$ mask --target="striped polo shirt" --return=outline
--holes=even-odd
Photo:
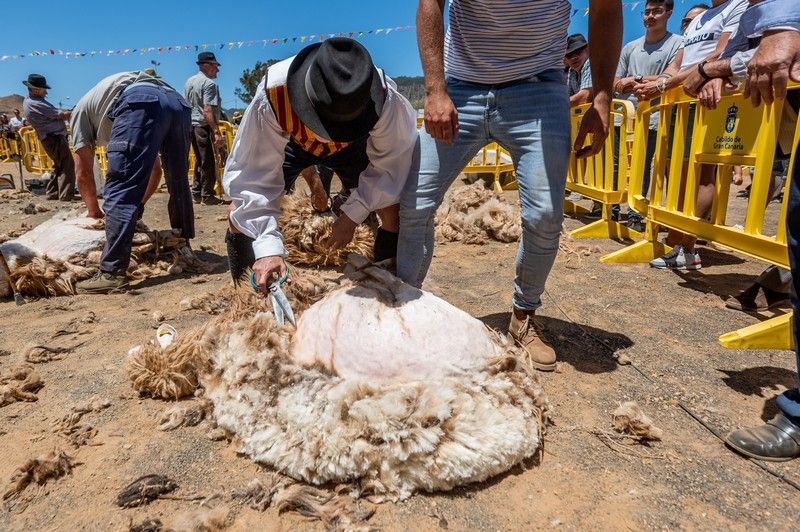
[[[464,81],[483,84],[497,84],[530,77],[549,69],[563,69],[563,60],[566,48],[567,31],[571,6],[569,0],[449,0],[449,23],[445,39],[444,61],[446,75]]]

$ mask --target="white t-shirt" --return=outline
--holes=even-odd
[[[686,30],[681,47],[684,51],[680,70],[696,65],[713,53],[722,34],[735,32],[742,14],[748,6],[748,0],[729,0],[724,3],[706,11],[693,19]]]

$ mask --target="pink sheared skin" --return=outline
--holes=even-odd
[[[291,353],[296,363],[305,366],[320,363],[344,379],[376,384],[431,380],[467,373],[486,366],[486,360],[501,353],[487,329],[480,321],[436,296],[404,284],[392,288],[396,301],[387,303],[386,291],[367,286],[353,286],[337,290],[307,309],[299,319],[296,333],[291,346]]]

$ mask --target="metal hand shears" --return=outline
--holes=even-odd
[[[286,282],[289,272],[288,265],[281,279],[275,281],[269,285],[270,296],[274,315],[277,322],[282,325],[287,318],[291,324],[296,326],[296,320],[287,297],[280,286]],[[256,281],[255,276],[255,272],[252,272],[250,278],[251,285],[256,291],[260,291],[260,287]]]

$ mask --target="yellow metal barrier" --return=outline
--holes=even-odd
[[[20,154],[19,146],[17,140],[9,138],[4,135],[0,135],[0,162],[4,163],[16,161]]]
[[[597,154],[585,159],[577,159],[573,153],[571,157],[566,184],[566,189],[591,199],[601,204],[602,208],[601,219],[571,232],[570,236],[577,238],[641,238],[641,234],[612,219],[612,205],[627,202],[627,188],[629,172],[629,144],[628,139],[633,128],[635,109],[631,102],[624,100],[613,100],[611,108],[612,118],[620,122],[618,134],[610,132],[604,143],[603,149]],[[586,111],[590,108],[590,103],[571,108],[571,119],[572,139],[576,137],[578,129]],[[570,214],[586,214],[588,210],[566,199],[564,199],[564,212]],[[618,164],[615,170],[614,151],[618,152]]]
[[[504,190],[517,190],[517,184],[514,175],[514,166],[510,154],[505,150],[495,143],[491,143],[481,149],[481,150],[463,170],[464,173],[477,173],[475,174],[487,173],[492,175],[492,187],[494,191],[498,193]]]
[[[221,181],[227,157],[231,150],[236,129],[233,125],[225,121],[220,121],[218,125],[225,141],[224,147],[214,149],[217,172],[217,180],[215,186],[215,192],[219,195],[223,195],[223,191]],[[190,146],[189,155],[189,160],[188,179],[193,178],[196,159],[193,149]]]
[[[642,168],[644,163],[648,118],[651,111],[660,111],[658,131],[649,198],[634,194],[628,201],[637,211],[647,216],[646,240],[600,258],[604,262],[646,262],[662,254],[666,248],[657,241],[658,227],[663,226],[723,245],[735,251],[785,268],[789,268],[785,225],[788,206],[790,179],[795,161],[792,155],[775,237],[763,234],[765,214],[779,129],[785,101],[754,108],[740,93],[724,96],[714,111],[697,105],[685,180],[680,178],[683,168],[686,133],[689,125],[690,105],[697,102],[678,89],[665,94],[660,103],[640,105],[634,136],[633,168]],[[784,315],[720,336],[720,343],[725,347],[748,349],[759,348],[790,349],[792,341],[790,317]],[[733,165],[754,166],[754,172],[744,228],[725,225],[731,181],[724,177]],[[719,170],[715,185],[712,208],[709,221],[695,216],[700,169],[701,165],[713,165]],[[668,139],[674,112],[674,136],[669,157],[669,170],[667,174],[667,157]],[[641,173],[633,172],[630,186],[632,190],[641,190]],[[800,141],[800,127],[795,125],[793,147]],[[800,84],[793,84],[790,90],[800,90]]]
[[[39,140],[34,129],[30,126],[23,126],[18,132],[20,138],[22,163],[26,170],[32,173],[42,174],[53,169],[53,162],[47,154]]]
[[[482,148],[479,152],[464,169],[462,173],[488,174],[492,174],[492,187],[494,191],[498,193],[504,190],[517,190],[517,185],[514,173],[514,165],[510,155],[507,151],[495,143],[491,143]],[[416,121],[417,129],[422,129],[424,122],[423,116],[417,116]]]

